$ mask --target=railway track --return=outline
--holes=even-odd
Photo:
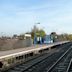
[[[67,62],[67,61],[64,61],[66,59],[62,57],[66,57],[68,59],[68,58],[71,58],[70,55],[72,51],[71,48],[69,48],[71,46],[71,44],[65,45],[62,46],[62,48],[60,48],[60,50],[51,54],[51,55],[47,54],[46,55],[38,58],[32,61],[33,62],[32,65],[30,64],[29,65],[25,65],[24,63],[8,70],[8,71],[5,71],[5,72],[53,72],[51,71],[56,65],[59,65],[57,64],[61,60],[61,61],[64,61],[64,63]],[[61,59],[62,59],[62,60]],[[69,61],[68,61],[69,62]],[[57,62],[57,63],[56,63]],[[56,71],[55,71],[56,72]]]
[[[61,56],[62,52],[58,53],[60,52],[53,54],[53,56],[51,56],[37,64],[33,66],[27,70],[23,71],[23,72],[27,71],[25,72],[46,72],[46,68],[47,69],[51,68],[49,67],[53,65],[51,64],[54,64],[60,56]],[[62,56],[65,54],[70,53],[68,52],[72,49],[71,48],[67,50]],[[55,72],[56,72],[56,71],[55,70]]]
[[[72,72],[72,58],[70,61],[66,72]]]
[[[72,57],[72,47],[70,48],[57,60],[46,72],[64,72],[68,71],[69,72],[68,70],[69,66],[69,63]]]
[[[5,72],[21,72],[25,71],[31,67],[32,66],[33,66],[38,63],[42,61],[47,58],[47,57],[52,55],[53,54],[55,53],[50,53],[52,54],[47,54],[39,57],[33,60],[28,64],[22,64],[15,67]]]

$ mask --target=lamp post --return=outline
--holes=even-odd
[[[34,45],[36,45],[37,41],[36,30],[36,24],[41,24],[39,22],[37,23],[35,23],[34,28]]]
[[[36,35],[36,25],[34,25],[34,44],[38,43],[37,42]]]

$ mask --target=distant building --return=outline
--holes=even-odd
[[[24,37],[24,39],[31,38],[31,34],[25,34]]]

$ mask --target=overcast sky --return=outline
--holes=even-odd
[[[37,25],[37,27],[42,28],[46,31],[47,35],[48,34],[53,31],[57,32],[58,33],[72,33],[72,0],[0,0],[0,34],[18,34],[26,32],[31,30],[32,27],[33,29],[34,24],[37,24],[35,23],[40,22],[40,25]]]

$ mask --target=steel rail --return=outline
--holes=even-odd
[[[58,63],[68,52],[72,49],[72,47],[70,47],[59,59],[47,70],[47,72],[51,72],[51,71]]]
[[[72,62],[72,59],[71,59],[66,72],[69,72]]]

